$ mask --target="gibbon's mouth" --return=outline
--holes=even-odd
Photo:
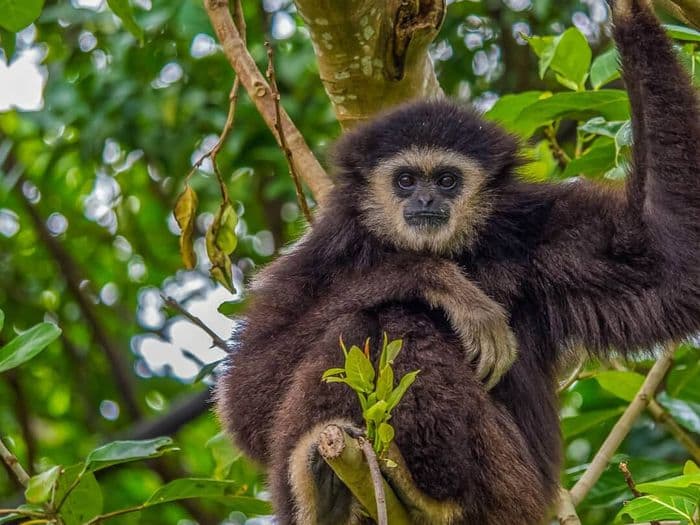
[[[404,219],[409,226],[418,227],[438,228],[446,224],[449,220],[449,214],[444,212],[428,211],[419,211],[417,212],[404,212]]]

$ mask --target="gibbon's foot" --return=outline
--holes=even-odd
[[[412,523],[438,525],[448,525],[458,520],[463,515],[459,505],[451,501],[438,501],[426,494],[417,487],[399,449],[396,444],[392,443],[385,455],[379,462],[380,468],[385,479],[411,517]]]
[[[352,513],[354,498],[350,491],[337,476],[323,458],[319,450],[319,436],[328,425],[335,424],[355,438],[364,433],[347,421],[331,420],[324,423],[316,425],[298,441],[289,460],[290,466],[289,479],[295,501],[296,513],[296,524],[301,525],[333,525],[346,524]]]

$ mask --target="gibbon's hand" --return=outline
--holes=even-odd
[[[652,0],[606,0],[613,13],[613,19],[629,18],[639,11],[646,11],[653,10]]]
[[[462,326],[457,330],[466,352],[467,358],[474,364],[477,378],[485,382],[485,386],[489,390],[495,386],[516,360],[518,353],[518,346],[517,341],[509,325],[504,311],[499,310],[482,319],[469,319],[462,322]]]

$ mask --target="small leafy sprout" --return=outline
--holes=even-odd
[[[402,349],[402,340],[398,339],[389,342],[385,332],[383,339],[379,361],[376,371],[370,356],[370,339],[365,340],[363,350],[354,345],[348,350],[341,336],[339,342],[345,358],[344,367],[333,368],[326,370],[322,377],[323,381],[329,383],[346,383],[357,395],[363,412],[366,428],[366,436],[373,444],[374,451],[380,455],[384,454],[394,438],[395,432],[393,426],[388,423],[392,411],[398,404],[417,377],[419,370],[408,373],[403,376],[396,387],[392,365]]]

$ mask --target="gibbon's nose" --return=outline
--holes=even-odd
[[[433,195],[428,193],[423,193],[425,194],[420,194],[416,196],[416,199],[421,206],[426,209],[429,209],[433,203],[434,200]]]

